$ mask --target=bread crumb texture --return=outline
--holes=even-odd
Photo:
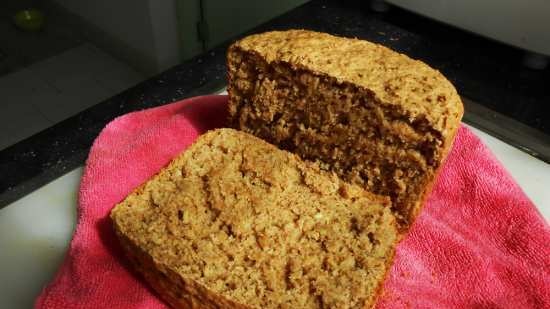
[[[417,214],[439,167],[449,149],[463,113],[463,106],[453,86],[442,74],[423,63],[379,45],[361,40],[338,37],[327,34],[302,30],[289,30],[264,33],[247,37],[231,46],[227,54],[229,83],[228,87],[231,123],[234,127],[260,137],[307,160],[318,161],[321,167],[336,172],[341,178],[362,186],[375,193],[391,197],[395,213],[405,227],[409,225]]]
[[[329,34],[303,30],[290,30],[288,31],[275,31],[249,36],[235,44],[234,47],[246,52],[252,52],[262,57],[268,64],[282,62],[291,64],[296,68],[306,69],[318,75],[330,75],[339,83],[347,82],[369,90],[380,103],[391,105],[401,114],[412,120],[417,119],[425,120],[436,130],[442,132],[446,127],[445,120],[450,114],[459,112],[463,108],[459,97],[454,87],[441,73],[422,62],[408,57],[383,46],[364,40],[334,36]]]
[[[314,163],[305,163],[289,152],[283,151],[251,135],[230,129],[219,129],[206,134],[168,166],[114,208],[111,215],[117,232],[134,265],[160,294],[176,308],[362,308],[372,305],[390,265],[398,235],[395,219],[391,212],[389,199],[366,192],[361,187],[344,182],[335,175],[322,171]]]

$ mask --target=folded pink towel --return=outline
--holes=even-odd
[[[425,206],[406,239],[399,244],[395,258],[395,263],[385,284],[385,291],[377,308],[550,308],[550,228],[530,201],[490,152],[470,130],[462,127],[457,136],[454,146]],[[77,227],[65,260],[54,280],[43,291],[36,302],[36,308],[165,308],[164,304],[130,268],[118,244],[108,215],[111,209],[136,187],[148,179],[194,141],[198,135],[209,129],[224,126],[226,117],[227,96],[204,96],[190,99],[164,106],[129,114],[115,119],[102,131],[91,149],[80,187]]]

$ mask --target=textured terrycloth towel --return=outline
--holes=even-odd
[[[550,308],[550,233],[548,225],[534,206],[490,152],[470,130],[461,127],[453,148],[422,213],[417,219],[408,237],[401,242],[396,252],[395,263],[385,284],[385,291],[377,308]],[[224,126],[227,96],[207,96],[190,99],[161,107],[133,113],[117,118],[102,131],[91,149],[80,187],[77,227],[64,262],[52,283],[46,287],[36,302],[36,308],[165,308],[164,304],[129,267],[119,247],[108,215],[113,206],[155,173],[194,141],[199,134],[209,129]]]

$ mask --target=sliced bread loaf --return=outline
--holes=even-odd
[[[391,197],[395,213],[403,228],[407,228],[415,218],[453,141],[463,113],[463,105],[453,85],[441,74],[427,65],[379,45],[361,40],[338,37],[327,34],[302,30],[289,30],[264,33],[250,36],[232,45],[227,53],[228,71],[228,86],[231,121],[234,127],[255,135],[297,154],[304,159],[319,161],[323,167],[332,170],[344,179],[366,187],[370,191]]]
[[[373,305],[390,266],[398,236],[395,218],[390,211],[390,199],[365,192],[360,186],[345,183],[335,175],[320,170],[315,164],[303,162],[295,155],[277,148],[251,135],[230,129],[219,129],[203,135],[188,149],[155,176],[138,188],[112,210],[111,215],[116,231],[127,254],[136,268],[159,294],[175,308],[367,308]]]

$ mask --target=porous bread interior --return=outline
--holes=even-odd
[[[235,47],[242,50],[255,53],[267,62],[286,62],[298,68],[302,68],[322,76],[329,76],[339,83],[349,83],[368,91],[376,100],[378,104],[383,104],[386,110],[390,110],[410,122],[421,122],[446,137],[451,137],[459,123],[464,108],[454,86],[439,72],[421,61],[415,60],[381,45],[364,40],[343,37],[307,30],[286,30],[284,31],[273,31],[251,35],[233,44],[230,51]]]
[[[113,210],[112,217],[118,230],[136,246],[149,254],[156,263],[172,270],[183,278],[193,280],[211,291],[236,302],[254,308],[360,308],[371,303],[388,269],[398,235],[394,218],[389,209],[389,200],[366,192],[360,187],[342,182],[335,176],[318,170],[315,165],[304,163],[295,156],[248,134],[228,129],[222,129],[205,134],[187,151]],[[171,304],[180,292],[174,291],[171,295]]]
[[[441,135],[420,118],[412,123],[393,108],[376,101],[370,92],[350,83],[337,82],[329,76],[323,76],[284,62],[276,61],[268,63],[261,57],[252,52],[243,51],[234,46],[228,54],[230,106],[232,126],[260,137],[285,149],[300,155],[303,159],[319,161],[322,167],[332,170],[344,179],[366,187],[370,191],[391,197],[395,214],[407,226],[418,211],[425,189],[442,161],[444,140]]]

